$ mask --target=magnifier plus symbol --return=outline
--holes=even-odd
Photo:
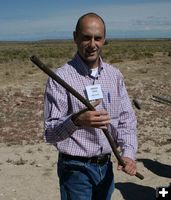
[[[163,196],[161,197],[165,197],[166,194],[168,194],[168,191],[164,190],[166,189],[164,188],[163,187],[161,191],[159,191],[159,195],[160,194]]]

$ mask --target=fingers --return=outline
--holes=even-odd
[[[92,121],[93,124],[94,122],[98,124],[99,123],[105,124],[109,122],[110,120],[110,118],[107,112],[105,111],[97,111],[93,113],[90,113],[90,117],[89,120]]]
[[[124,169],[125,172],[133,176],[134,175],[136,174],[136,167],[135,162],[132,161],[132,162],[127,163],[125,168]]]
[[[110,118],[107,112],[108,111],[88,111],[84,109],[82,110],[78,113],[72,116],[72,119],[74,123],[78,126],[86,126],[96,128],[108,129],[107,128],[106,126],[110,123]]]
[[[98,128],[102,128],[106,129],[108,127],[106,127],[110,122],[110,118],[107,112],[105,111],[96,111],[92,112],[90,111],[89,113],[87,112],[88,115],[87,118],[88,123],[93,127]]]
[[[86,126],[90,127],[103,129],[107,129],[107,126],[110,122],[110,118],[107,112],[108,111],[103,110],[99,111],[93,110],[95,111],[90,111],[86,108],[80,111],[72,116],[71,118],[75,125],[78,126]],[[95,107],[100,104],[101,101],[99,100],[97,100],[90,103]]]
[[[129,158],[125,157],[123,157],[124,163],[125,163],[125,167],[124,167],[120,165],[118,165],[117,169],[120,170],[121,170],[130,175],[133,176],[135,175],[137,171],[136,162],[133,160]]]

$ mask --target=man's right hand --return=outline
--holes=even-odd
[[[85,126],[90,127],[103,129],[107,129],[107,126],[110,122],[110,117],[107,112],[108,111],[103,110],[99,111],[90,111],[86,109],[83,109],[83,110],[76,114],[75,115],[73,118],[73,121],[76,126]],[[98,101],[91,104],[95,107],[101,102]]]

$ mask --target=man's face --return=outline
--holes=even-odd
[[[80,28],[78,32],[79,33],[74,33],[74,38],[75,42],[77,45],[79,55],[81,56],[84,61],[90,68],[94,68],[98,66],[99,62],[99,56],[101,52],[101,49],[105,41],[104,30],[104,26],[100,19],[94,17],[90,17],[88,16],[84,18],[83,18],[81,22]]]

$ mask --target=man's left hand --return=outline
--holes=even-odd
[[[135,175],[137,171],[136,162],[133,160],[127,157],[122,157],[123,160],[126,166],[124,167],[118,164],[118,165],[117,169],[120,170],[121,170],[130,175],[133,176]]]

